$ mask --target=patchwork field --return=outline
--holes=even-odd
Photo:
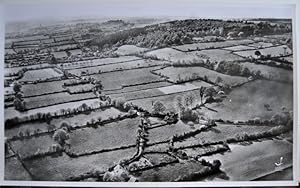
[[[142,53],[148,50],[147,48],[143,48],[132,45],[122,45],[124,46],[120,46],[115,52],[116,54],[121,55],[133,55],[135,54]]]

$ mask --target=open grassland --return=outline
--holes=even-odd
[[[292,160],[293,156],[292,151],[293,151],[292,146],[289,142],[278,140],[268,140],[260,142],[253,142],[252,144],[244,146],[243,145],[231,144],[228,146],[231,148],[231,152],[227,152],[224,154],[217,154],[210,156],[204,158],[210,161],[218,159],[222,162],[221,170],[223,170],[229,178],[229,180],[239,181],[247,179],[248,180],[253,180],[270,173],[271,172],[275,172],[276,170],[274,163],[278,162],[280,157],[283,157],[283,165],[279,168],[290,167],[292,164]]]
[[[200,111],[205,114],[205,116],[215,119],[234,120],[244,120],[253,119],[256,117],[263,119],[269,119],[275,114],[281,112],[282,107],[284,107],[288,110],[293,110],[293,84],[279,83],[274,81],[259,80],[252,82],[250,82],[238,88],[236,88],[220,103],[214,103],[206,105],[215,111],[203,108]],[[266,109],[263,105],[270,104],[271,111]],[[273,94],[276,93],[276,95]]]

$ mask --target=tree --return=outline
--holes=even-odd
[[[213,87],[209,87],[211,88],[207,88],[205,91],[205,97],[207,97],[209,98],[205,101],[208,102],[213,100],[213,96],[218,93],[216,91]]]
[[[203,103],[203,99],[205,92],[206,88],[202,86],[201,86],[199,90],[199,94],[201,103],[202,106]]]
[[[26,109],[25,104],[25,102],[18,98],[15,98],[13,102],[13,104],[16,110],[23,111],[27,110]]]
[[[13,89],[15,93],[21,92],[21,88],[22,86],[19,82],[15,82],[13,85]]]
[[[69,139],[69,134],[67,132],[66,128],[60,128],[62,129],[58,129],[54,134],[53,137],[54,141],[55,141],[62,146],[67,142],[65,141]]]
[[[254,53],[258,58],[262,55],[260,51],[256,50],[258,51],[254,51],[256,52]]]
[[[242,75],[245,76],[250,76],[251,74],[250,70],[246,67],[244,67],[244,69],[242,71]]]
[[[175,104],[175,105],[177,109],[180,113],[184,110],[183,97],[178,95],[178,96],[175,97],[175,102],[174,100]]]
[[[161,113],[165,112],[166,108],[163,103],[162,103],[159,101],[155,101],[152,107],[153,111],[153,113]]]

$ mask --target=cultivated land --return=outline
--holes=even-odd
[[[157,20],[132,20],[127,21],[115,20],[86,22],[79,20],[69,23],[32,28],[27,31],[6,33],[5,46],[4,118],[5,128],[5,180],[64,181],[209,181],[239,180],[243,181],[256,180],[292,180],[293,116],[293,64],[291,20],[267,20],[263,22],[199,19],[177,20],[156,24]],[[282,163],[276,166],[282,156]]]

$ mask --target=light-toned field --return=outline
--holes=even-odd
[[[170,86],[163,87],[159,88],[157,88],[165,94],[169,94],[181,92],[192,90],[194,90],[200,88],[201,86],[206,87],[210,87],[211,85],[207,83],[202,81],[196,82],[197,81],[190,83],[178,84]],[[192,83],[196,83],[195,85]]]
[[[251,44],[250,44],[247,46],[253,47],[257,49],[259,49],[269,47],[274,46],[274,44],[267,42],[259,42]]]
[[[187,44],[179,46],[173,47],[176,49],[187,52],[187,51],[194,50],[201,50],[215,48],[221,48],[238,45],[253,43],[253,41],[248,39],[244,39],[246,40],[230,40],[219,42],[215,42],[199,43]]]
[[[216,111],[212,111],[204,108],[200,110],[206,116],[214,119],[235,120],[246,120],[253,119],[256,117],[263,119],[269,119],[275,114],[281,112],[282,107],[284,107],[288,110],[293,110],[293,84],[279,83],[274,81],[258,80],[256,81],[250,82],[238,88],[236,88],[232,91],[228,95],[221,103],[217,103],[207,104],[208,107],[213,109]],[[272,111],[267,110],[264,106],[265,104],[269,104]]]
[[[223,172],[225,172],[227,177],[229,177],[229,180],[237,181],[248,180],[252,180],[260,177],[272,172],[276,171],[275,163],[279,161],[280,157],[283,157],[283,164],[281,168],[288,167],[292,165],[293,157],[292,150],[293,152],[293,145],[286,141],[274,140],[268,140],[260,142],[254,142],[253,144],[245,146],[242,145],[230,144],[231,152],[227,152],[224,154],[217,154],[203,158],[210,161],[217,159],[221,160],[222,165],[221,168]]]
[[[209,50],[202,50],[198,52],[199,51],[188,52],[188,54],[190,54],[193,56],[204,57],[202,58],[207,59],[211,62],[215,62],[228,61],[241,61],[245,59],[227,50],[219,49],[211,49]]]
[[[224,50],[237,51],[247,50],[251,50],[256,49],[254,47],[243,45],[239,45],[235,46],[223,48]]]
[[[5,75],[11,73],[11,74],[15,74],[19,72],[20,71],[25,68],[27,69],[31,69],[44,68],[50,67],[50,64],[46,63],[44,63],[42,64],[31,65],[25,66],[21,66],[17,67],[7,68],[4,69],[4,73]]]
[[[195,59],[199,59],[200,58],[193,54],[191,54],[184,52],[179,51],[172,48],[164,48],[160,49],[152,51],[145,53],[145,56],[148,57],[154,56],[161,60],[174,61],[172,62],[185,61],[191,61]]]
[[[240,84],[248,81],[247,78],[238,76],[233,76],[227,75],[201,67],[191,67],[193,68],[187,67],[168,67],[161,70],[157,70],[156,72],[168,77],[171,81],[175,82],[180,78],[178,77],[182,78],[180,79],[191,78],[193,74],[203,78],[206,76],[210,81],[215,82],[215,81],[219,76],[222,80],[222,84],[227,84],[231,86],[238,84]]]
[[[279,57],[284,55],[288,55],[292,54],[292,50],[287,46],[286,45],[282,45],[280,46],[272,47],[260,49],[258,50],[263,56],[271,55],[271,57]],[[255,53],[257,50],[251,50],[247,51],[243,51],[233,52],[236,54],[246,58],[250,57],[254,58],[258,58],[259,57],[255,55]]]
[[[58,69],[54,70],[53,68],[46,68],[44,69],[32,70],[25,72],[23,77],[19,80],[24,82],[29,81],[31,81],[42,80],[54,78],[61,77],[63,76],[63,73],[59,70]]]
[[[66,58],[67,56],[66,52],[64,51],[59,51],[55,52],[51,52],[51,54],[53,54],[55,58],[59,58],[58,59],[62,58]]]
[[[121,55],[132,55],[144,52],[148,50],[147,48],[138,47],[134,45],[122,45],[124,46],[120,46],[115,52],[116,54]]]

